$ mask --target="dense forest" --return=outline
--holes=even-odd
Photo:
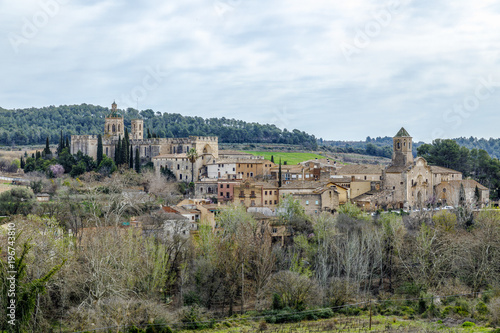
[[[318,142],[322,149],[338,153],[353,153],[390,158],[392,157],[393,137],[383,137],[371,138],[368,136],[365,141],[332,141],[319,139]],[[413,152],[416,157],[417,152],[417,148],[424,142],[414,142],[413,148]]]
[[[319,139],[318,144],[336,152],[355,153],[364,154],[374,156],[380,156],[390,158],[392,155],[393,138],[388,136],[384,137],[371,138],[368,136],[365,141],[330,141]],[[500,158],[500,138],[498,139],[491,138],[487,139],[474,137],[467,138],[463,137],[452,139],[454,141],[460,146],[473,150],[474,149],[486,151],[492,158]],[[416,157],[418,147],[425,142],[414,142],[413,152]]]
[[[317,141],[315,137],[297,129],[290,131],[286,129],[282,130],[274,125],[266,124],[250,123],[234,119],[220,118],[207,118],[184,116],[179,114],[155,112],[149,109],[140,111],[130,108],[121,112],[124,117],[125,126],[129,127],[133,118],[143,118],[144,126],[157,136],[162,138],[196,136],[219,136],[219,142],[226,143],[274,143],[302,145],[305,149],[317,149]],[[61,129],[65,134],[74,135],[101,134],[103,131],[105,118],[110,112],[108,108],[86,104],[76,105],[52,106],[41,108],[35,108],[11,110],[0,109],[0,145],[15,145],[44,144],[48,136],[52,143],[58,141]]]

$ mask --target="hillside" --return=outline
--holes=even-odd
[[[282,130],[274,125],[266,124],[250,123],[234,119],[220,118],[207,118],[184,116],[173,113],[160,113],[149,109],[138,112],[134,109],[121,110],[126,127],[129,127],[132,119],[141,117],[144,121],[144,125],[152,134],[162,138],[196,136],[218,136],[221,143],[274,143],[299,145],[307,149],[317,149],[317,142],[314,136],[298,130],[289,131],[286,129]],[[0,109],[0,145],[21,145],[44,144],[47,136],[51,142],[58,142],[61,129],[65,135],[73,135],[100,134],[103,130],[105,117],[109,114],[109,108],[85,104],[77,105],[52,106],[40,108],[19,109],[13,110]]]
[[[373,156],[380,156],[390,158],[392,154],[392,137],[386,137],[373,138],[367,137],[365,141],[336,141],[318,140],[318,144],[324,149],[326,148],[334,152],[367,154]],[[457,145],[471,149],[485,150],[492,158],[500,158],[500,138],[498,139],[491,138],[487,139],[474,137],[468,137],[470,138],[463,137],[451,139],[459,144]],[[413,152],[416,157],[417,148],[425,142],[414,142]]]

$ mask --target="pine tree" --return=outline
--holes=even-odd
[[[134,168],[134,164],[133,151],[133,147],[134,146],[130,145],[129,162],[129,168],[132,169]]]
[[[140,173],[140,161],[139,148],[136,148],[135,161],[135,169],[137,173]]]

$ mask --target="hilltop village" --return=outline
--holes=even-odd
[[[479,207],[485,206],[489,200],[489,189],[471,179],[464,179],[461,172],[438,166],[429,166],[423,157],[414,158],[412,151],[412,136],[402,127],[393,138],[393,148],[392,161],[388,166],[368,164],[353,164],[343,165],[329,158],[309,160],[295,165],[283,165],[248,153],[219,149],[218,137],[158,138],[144,138],[144,126],[141,118],[131,121],[130,142],[131,150],[142,163],[152,162],[157,175],[166,170],[180,182],[194,182],[194,187],[188,198],[175,206],[163,207],[164,211],[181,216],[196,223],[202,220],[214,221],[213,212],[228,204],[243,205],[248,211],[267,219],[274,217],[281,200],[288,196],[297,200],[308,215],[317,215],[323,212],[336,213],[340,206],[350,202],[369,212],[380,210],[403,210],[407,212],[434,207],[450,207],[459,205],[461,190],[467,202]],[[117,111],[117,105],[113,102],[111,112],[106,118],[102,142],[104,154],[112,157],[118,142],[125,134],[124,120]],[[97,136],[72,135],[71,140],[71,153],[76,154],[80,151],[94,158],[97,154]]]

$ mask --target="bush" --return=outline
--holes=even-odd
[[[208,319],[205,313],[204,309],[196,305],[181,309],[179,314],[181,322],[185,324],[185,328],[190,329],[198,329],[209,328],[211,325],[207,321]]]
[[[475,308],[477,312],[481,315],[487,315],[489,312],[487,305],[483,302],[479,302],[476,306]]]
[[[469,321],[465,321],[462,325],[462,327],[472,327],[476,326],[475,323]]]

